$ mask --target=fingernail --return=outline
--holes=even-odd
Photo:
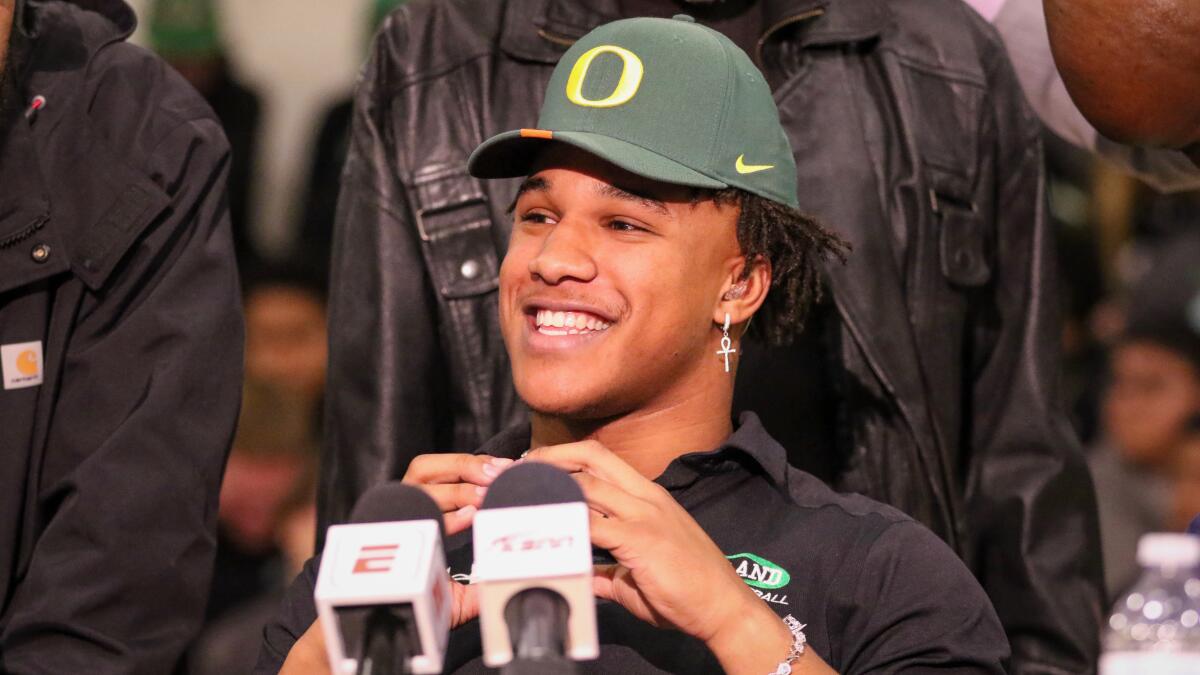
[[[482,470],[486,476],[493,478],[499,475],[503,468],[513,463],[513,460],[506,458],[493,458],[487,463],[483,465]]]
[[[482,486],[477,486],[475,489],[475,493],[479,496],[485,495],[487,491],[487,488]]]
[[[463,517],[473,515],[477,508],[473,505],[468,505],[463,507],[462,507],[455,512],[458,516]]]

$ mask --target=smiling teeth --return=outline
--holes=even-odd
[[[539,310],[535,317],[538,331],[549,335],[572,335],[603,331],[609,328],[611,324],[593,315],[584,312]]]

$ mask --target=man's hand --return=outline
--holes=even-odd
[[[450,584],[452,595],[451,620],[451,630],[456,628],[477,617],[479,613],[478,593],[475,587],[452,580]]]
[[[330,675],[329,662],[325,646],[324,636],[320,619],[317,619],[309,628],[296,642],[289,651],[285,660],[278,675]]]
[[[763,605],[739,578],[719,548],[663,487],[651,482],[597,441],[585,441],[532,450],[525,459],[546,462],[571,473],[583,490],[591,511],[590,526],[593,545],[609,550],[619,564],[596,568],[596,595],[617,602],[640,619],[659,627],[674,628],[708,642],[745,610]]]
[[[595,568],[595,592],[598,597],[615,601],[642,620],[659,627],[671,627],[706,642],[727,672],[770,672],[788,652],[792,637],[774,613],[744,584],[715,543],[663,487],[647,479],[597,441],[585,441],[531,450],[526,459],[545,462],[570,472],[582,488],[590,508],[591,539],[595,545],[609,550],[619,564]],[[798,666],[825,667],[818,657],[806,656]]]
[[[434,499],[443,512],[445,533],[449,536],[462,531],[471,525],[475,513],[482,502],[487,488],[505,467],[512,464],[513,460],[482,455],[460,454],[427,454],[414,458],[402,480],[403,483],[419,486]]]

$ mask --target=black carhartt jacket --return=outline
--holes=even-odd
[[[850,262],[828,268],[842,424],[834,485],[901,507],[946,540],[979,576],[1011,638],[1014,673],[1086,673],[1097,657],[1102,591],[1093,490],[1078,444],[1059,405],[1056,289],[1038,124],[1023,99],[1002,45],[989,26],[957,0],[763,0],[767,30],[755,55],[772,85],[797,160],[801,205],[854,244]],[[392,15],[379,34],[358,90],[351,151],[343,175],[331,284],[331,363],[321,511],[323,525],[346,519],[357,496],[373,483],[401,476],[411,456],[429,451],[470,450],[525,413],[512,388],[497,316],[497,272],[511,225],[506,212],[517,183],[475,180],[466,173],[467,155],[489,135],[535,122],[545,84],[565,46],[597,25],[617,18],[617,0],[416,0]]]
[[[228,147],[211,110],[181,78],[148,52],[122,42],[135,25],[132,11],[119,0],[89,0],[85,3],[18,0],[12,77],[0,123],[0,345],[3,349],[4,388],[0,388],[0,673],[22,675],[34,673],[169,674],[202,620],[214,550],[218,487],[238,408],[242,354],[239,295],[225,199]]]

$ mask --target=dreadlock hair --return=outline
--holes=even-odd
[[[822,296],[821,265],[834,258],[844,264],[851,247],[848,243],[821,225],[818,221],[796,209],[737,188],[727,188],[716,190],[696,189],[693,202],[711,199],[718,204],[738,204],[737,239],[747,262],[742,277],[748,278],[755,264],[762,261],[769,262],[771,270],[771,283],[766,299],[756,314],[758,321],[751,321],[748,332],[774,346],[789,345],[802,330],[809,311]]]

